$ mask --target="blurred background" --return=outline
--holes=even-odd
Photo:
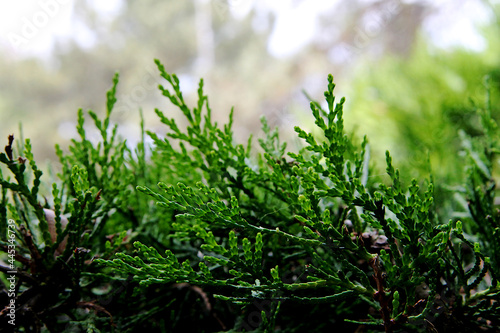
[[[260,116],[265,115],[272,126],[279,126],[285,139],[294,142],[293,125],[311,129],[313,124],[304,90],[314,99],[321,101],[328,73],[334,74],[338,97],[347,96],[345,111],[346,126],[360,137],[368,134],[375,162],[383,167],[384,151],[389,148],[397,165],[417,173],[427,169],[427,155],[435,173],[444,178],[457,168],[457,160],[448,155],[460,144],[457,133],[460,129],[472,134],[482,131],[474,115],[476,108],[485,106],[485,77],[489,74],[495,114],[497,119],[500,81],[500,1],[474,0],[392,0],[282,1],[242,0],[136,1],[110,0],[104,1],[31,0],[0,2],[0,134],[6,144],[8,133],[20,137],[18,123],[22,123],[23,135],[32,139],[35,156],[40,162],[55,160],[54,143],[66,146],[71,138],[75,138],[76,112],[80,108],[93,110],[102,116],[105,111],[105,94],[116,71],[120,73],[117,103],[111,120],[120,124],[120,132],[132,145],[140,138],[139,109],[143,110],[147,129],[162,133],[166,130],[155,117],[154,107],[168,114],[178,115],[156,89],[160,79],[152,59],[158,58],[169,72],[179,74],[184,94],[194,101],[199,78],[203,77],[215,118],[225,123],[231,107],[235,106],[235,132],[243,144],[250,133],[259,134]]]

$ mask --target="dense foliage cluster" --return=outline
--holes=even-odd
[[[317,129],[312,132],[294,127],[304,144],[298,152],[289,152],[275,130],[262,118],[263,135],[258,148],[252,147],[252,138],[244,145],[233,142],[232,110],[227,124],[221,126],[212,120],[209,102],[200,80],[197,105],[189,108],[182,94],[177,76],[167,73],[160,61],[155,62],[168,87],[159,86],[161,93],[185,116],[183,124],[157,109],[159,120],[168,127],[165,137],[145,130],[141,121],[142,141],[134,148],[117,135],[117,128],[110,123],[119,76],[108,93],[104,120],[92,111],[88,112],[101,138],[96,141],[87,136],[84,112],[78,111],[78,139],[74,139],[67,152],[56,146],[62,168],[53,183],[43,183],[28,140],[16,140],[10,136],[4,153],[0,153],[1,170],[0,225],[2,258],[2,327],[11,327],[8,305],[14,300],[16,329],[25,332],[132,332],[139,328],[165,332],[273,332],[356,331],[415,332],[445,332],[498,331],[500,327],[500,217],[495,196],[497,154],[500,148],[498,128],[491,115],[491,106],[476,111],[483,130],[474,138],[461,133],[464,171],[467,176],[460,184],[434,184],[431,173],[428,179],[404,181],[386,153],[386,177],[372,169],[368,139],[359,140],[344,131],[343,114],[344,98],[335,103],[333,77],[329,75],[324,105],[311,100],[310,105]],[[435,187],[446,191],[446,200],[434,201]],[[16,270],[14,290],[10,293],[9,273]],[[152,148],[146,145],[145,134],[153,140]]]

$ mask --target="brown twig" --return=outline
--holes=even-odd
[[[375,280],[377,286],[377,290],[374,295],[374,299],[379,302],[381,307],[379,311],[380,311],[384,323],[385,333],[392,333],[395,322],[391,317],[390,304],[390,298],[387,294],[384,289],[384,278],[381,270],[379,264],[379,259],[378,255],[374,259],[370,260],[370,265],[374,272],[373,276]]]
[[[211,304],[207,294],[200,287],[192,285],[188,283],[177,283],[173,285],[172,286],[172,287],[176,287],[178,289],[188,288],[193,291],[197,293],[201,298],[202,299],[207,313],[210,313],[217,321],[221,326],[223,330],[226,330],[227,328],[214,311]]]

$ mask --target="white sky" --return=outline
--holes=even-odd
[[[73,5],[62,1],[55,1],[52,3],[28,0],[24,1],[6,1],[0,3],[0,45],[7,50],[8,54],[14,58],[32,55],[45,56],[50,50],[55,38],[63,38],[72,32],[71,20]],[[46,3],[46,6],[40,5],[40,3]]]
[[[14,59],[30,56],[48,58],[55,40],[74,38],[82,47],[90,47],[96,42],[92,32],[74,20],[73,13],[73,2],[69,0],[25,0],[21,1],[0,1],[0,48],[6,51],[9,56]],[[319,32],[316,17],[340,1],[317,1],[313,7],[308,1],[278,0],[268,2],[261,0],[229,0],[228,7],[236,18],[244,17],[254,6],[257,11],[273,12],[277,15],[273,29],[268,42],[268,51],[276,57],[292,56],[304,46]],[[445,47],[456,45],[462,45],[475,50],[482,50],[486,45],[484,40],[478,33],[475,27],[475,22],[486,22],[489,18],[488,12],[478,0],[462,0],[458,6],[456,0],[433,1],[438,10],[426,23],[424,27],[436,44]],[[88,0],[90,4],[97,8],[103,17],[112,19],[120,10],[124,0]]]
[[[439,4],[437,13],[429,18],[424,27],[426,31],[431,37],[434,43],[444,48],[456,45],[463,45],[475,51],[480,51],[486,48],[486,41],[479,33],[475,26],[489,22],[492,19],[491,14],[480,1],[472,0],[462,1],[458,7],[455,1],[435,1]]]
[[[21,1],[0,1],[0,47],[5,50],[13,59],[33,56],[44,58],[48,58],[56,40],[74,39],[83,47],[91,47],[95,42],[95,36],[82,24],[76,21],[73,14],[74,4],[72,0],[25,0]],[[119,12],[123,2],[122,0],[108,0],[104,1],[88,0],[91,5],[98,9],[102,16],[110,19]]]

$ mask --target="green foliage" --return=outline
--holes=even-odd
[[[139,328],[160,331],[221,331],[290,332],[367,329],[386,332],[455,330],[459,332],[499,329],[499,215],[495,201],[495,168],[499,146],[498,129],[489,103],[475,113],[483,131],[473,136],[461,133],[466,177],[447,199],[451,204],[467,203],[452,212],[436,204],[433,178],[406,182],[386,152],[386,178],[380,177],[370,162],[370,146],[366,137],[360,141],[345,131],[343,113],[344,99],[335,102],[333,76],[328,76],[325,107],[313,100],[309,106],[320,134],[295,126],[295,131],[305,144],[297,153],[287,152],[276,131],[262,118],[263,137],[258,148],[233,142],[233,110],[226,125],[215,123],[201,79],[195,107],[186,105],[177,75],[168,73],[159,61],[155,62],[167,85],[158,88],[186,120],[186,127],[156,108],[156,114],[168,130],[166,137],[147,131],[155,145],[147,148],[144,142],[144,125],[141,121],[142,140],[134,150],[117,135],[117,127],[110,124],[118,80],[117,75],[107,96],[106,113],[102,121],[93,111],[88,112],[101,137],[96,144],[87,137],[83,111],[78,111],[78,140],[74,139],[67,153],[56,147],[62,167],[58,183],[52,185],[52,192],[40,194],[42,172],[37,168],[28,139],[15,159],[12,138],[0,159],[5,168],[1,175],[2,192],[0,210],[2,232],[6,235],[10,218],[15,221],[16,268],[20,275],[16,287],[17,319],[22,330],[69,331],[85,327],[89,331],[134,331]],[[4,287],[9,267],[2,265]],[[0,243],[6,254],[10,242]]]
[[[424,177],[429,173],[429,163],[433,169],[433,174],[440,186],[444,184],[451,185],[463,178],[460,156],[450,154],[450,150],[459,151],[462,140],[456,133],[461,130],[471,136],[482,135],[482,126],[476,113],[477,108],[484,108],[484,91],[482,80],[487,73],[491,78],[491,89],[496,93],[491,96],[493,102],[490,106],[494,118],[498,121],[499,108],[498,100],[500,85],[497,56],[500,43],[497,25],[492,25],[485,30],[491,35],[488,39],[488,49],[484,52],[474,52],[461,49],[455,50],[443,50],[429,45],[425,39],[420,38],[407,57],[384,57],[374,67],[372,61],[360,64],[352,88],[351,109],[347,119],[352,127],[369,135],[372,140],[375,152],[390,150],[408,179],[415,176]],[[374,157],[378,162],[382,162],[382,158]],[[360,123],[355,119],[364,119]]]

